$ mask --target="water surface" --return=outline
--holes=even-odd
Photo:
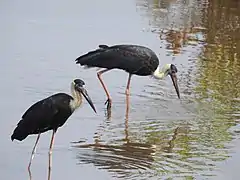
[[[22,114],[32,103],[56,92],[70,92],[70,82],[77,77],[82,78],[86,83],[86,87],[97,108],[98,113],[96,116],[86,103],[72,116],[64,127],[59,129],[54,146],[52,179],[97,179],[102,180],[111,179],[239,179],[238,170],[240,153],[239,149],[240,91],[239,75],[240,63],[240,14],[238,1],[216,0],[208,1],[191,0],[185,1],[149,0],[115,1],[109,0],[101,1],[44,1],[34,2],[27,0],[23,1],[2,1],[0,8],[1,37],[0,50],[1,110],[1,147],[0,175],[1,179],[28,179],[27,165],[36,136],[30,136],[22,142],[11,142],[10,136]],[[116,70],[106,73],[103,77],[113,99],[113,105],[111,117],[106,115],[104,104],[106,97],[96,77],[96,69],[86,70],[74,64],[74,59],[79,55],[95,48],[100,44],[119,44],[122,43],[141,44],[149,47],[154,50],[161,60],[160,64],[173,63],[179,68],[178,77],[181,96],[181,100],[178,99],[169,77],[161,81],[146,77],[133,76],[131,86],[130,109],[126,113],[125,97],[124,93],[127,81],[127,73]],[[51,132],[42,135],[32,167],[33,180],[47,179],[47,166],[48,150]]]

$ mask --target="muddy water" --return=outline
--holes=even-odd
[[[240,14],[238,1],[199,1],[195,0],[183,1],[161,1],[155,0],[115,1],[109,0],[101,1],[74,1],[70,2],[48,1],[34,2],[28,1],[2,1],[0,7],[1,39],[0,46],[1,116],[0,127],[1,125],[0,174],[0,179],[28,179],[26,168],[32,147],[36,137],[30,136],[22,142],[10,142],[10,134],[23,113],[29,105],[38,100],[56,92],[69,92],[70,81],[76,77],[82,78],[86,83],[86,87],[97,108],[98,113],[96,116],[86,103],[70,118],[66,125],[57,132],[53,154],[53,160],[52,179],[156,179],[239,179],[238,169],[240,156],[239,146],[240,90],[239,76],[240,62]],[[161,60],[160,64],[173,63],[179,68],[178,76],[181,95],[181,100],[178,100],[169,77],[161,81],[145,77],[133,77],[131,86],[130,109],[126,112],[125,97],[124,93],[127,80],[127,73],[116,70],[106,73],[103,77],[113,99],[112,111],[110,115],[106,113],[104,105],[106,97],[96,77],[96,69],[83,69],[74,64],[74,59],[81,54],[97,47],[98,44],[117,44],[127,43],[146,45],[155,51]],[[51,132],[42,135],[32,167],[33,180],[47,179],[47,155]]]

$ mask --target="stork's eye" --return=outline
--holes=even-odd
[[[169,74],[171,71],[171,69],[166,69],[165,74]]]

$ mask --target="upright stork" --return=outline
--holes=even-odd
[[[83,86],[85,85],[84,81],[79,79],[75,79],[71,84],[71,88],[72,96],[64,93],[58,93],[39,101],[34,104],[23,114],[22,118],[17,125],[11,137],[12,142],[15,139],[21,141],[25,139],[29,135],[34,134],[38,134],[37,138],[32,151],[31,156],[28,167],[29,174],[31,178],[30,168],[31,164],[36,148],[38,142],[41,134],[49,130],[53,130],[52,136],[49,149],[49,166],[48,179],[50,179],[51,165],[51,161],[52,148],[54,140],[54,136],[58,128],[62,126],[76,109],[79,108],[82,103],[82,94],[96,113],[96,111],[92,101],[88,94],[86,90]]]
[[[177,70],[176,66],[172,64],[166,64],[161,70],[159,67],[159,61],[157,55],[150,49],[146,47],[137,45],[117,45],[111,46],[103,45],[99,45],[99,48],[93,51],[91,51],[79,57],[75,60],[77,65],[79,64],[88,68],[94,67],[105,68],[105,69],[98,72],[97,75],[100,82],[104,89],[107,96],[107,100],[105,104],[107,103],[107,108],[110,109],[112,102],[112,100],[108,91],[101,77],[102,74],[111,70],[112,69],[120,69],[124,70],[129,73],[125,95],[129,96],[130,81],[133,74],[141,76],[147,76],[151,75],[158,79],[162,79],[168,75],[171,77],[174,86],[177,93],[178,98],[180,98],[179,88],[177,82],[177,75],[176,77]]]

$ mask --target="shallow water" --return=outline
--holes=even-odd
[[[213,0],[209,2],[205,0],[171,1],[164,0],[80,1],[61,2],[57,1],[44,1],[34,2],[27,0],[23,1],[2,1],[0,8],[1,39],[0,48],[1,113],[0,130],[2,148],[0,150],[0,179],[28,179],[27,166],[36,136],[30,136],[22,142],[11,142],[10,137],[12,132],[24,111],[33,103],[56,92],[70,92],[70,83],[76,76],[86,81],[86,87],[97,108],[99,114],[95,115],[86,102],[57,133],[53,153],[53,160],[52,179],[87,179],[91,180],[124,179],[236,179],[240,176],[238,172],[240,153],[239,127],[240,113],[240,85],[239,81],[240,57],[240,2],[232,0]],[[161,81],[146,77],[133,76],[131,85],[130,108],[126,113],[125,97],[124,93],[128,76],[125,72],[116,70],[106,73],[103,77],[113,99],[111,118],[106,113],[104,105],[106,98],[96,76],[96,69],[84,69],[74,64],[74,59],[80,55],[94,49],[100,44],[119,44],[121,43],[141,44],[150,47],[159,57],[161,66],[167,63],[174,63],[178,68],[178,76],[181,100],[177,97],[169,77]],[[42,135],[32,166],[33,180],[47,179],[48,150],[51,132]]]

